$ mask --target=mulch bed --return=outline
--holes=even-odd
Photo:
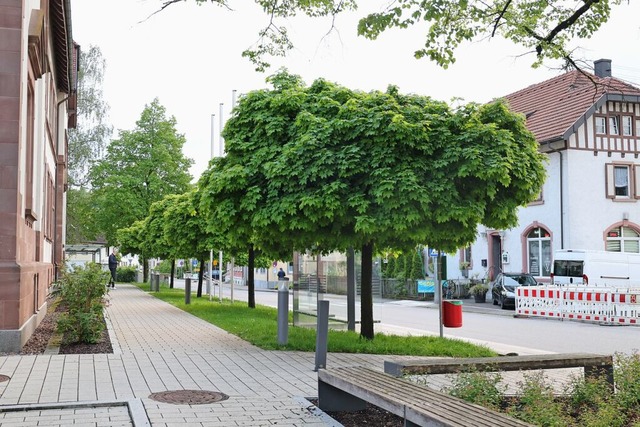
[[[345,427],[373,426],[386,427],[403,427],[404,425],[403,419],[374,405],[368,404],[367,405],[366,409],[352,412],[341,412],[323,411],[327,414],[340,423]],[[318,401],[315,399],[308,400],[316,406],[318,405]]]
[[[49,299],[49,308],[47,313],[30,338],[20,351],[20,355],[32,355],[43,354],[47,348],[49,342],[56,332],[57,319],[64,311],[64,307],[56,303],[54,299]],[[104,319],[101,319],[104,325],[100,340],[96,344],[73,343],[66,343],[64,337],[60,345],[58,354],[94,354],[113,353],[112,345],[109,336]]]

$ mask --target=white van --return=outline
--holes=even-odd
[[[581,285],[602,286],[623,288],[636,287],[640,286],[640,254],[616,252],[565,249],[556,251],[554,255],[553,271],[551,277],[551,283],[557,285]]]

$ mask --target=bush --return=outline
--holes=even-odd
[[[116,271],[116,281],[119,282],[130,283],[137,282],[137,269],[134,267],[118,267]]]
[[[62,314],[58,320],[57,329],[65,335],[65,341],[71,343],[95,343],[99,340],[104,326],[102,313],[106,289],[105,285],[108,281],[110,276],[109,272],[103,270],[99,264],[90,263],[85,266],[77,266],[71,269],[63,268],[55,293],[61,298],[61,303],[66,307],[67,312]]]
[[[452,377],[452,386],[446,390],[450,395],[481,406],[498,411],[503,400],[504,388],[499,384],[503,377],[498,373],[470,372],[465,372]]]
[[[170,274],[171,272],[172,260],[162,260],[155,268],[156,272],[166,274]]]

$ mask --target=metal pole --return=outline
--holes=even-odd
[[[210,302],[212,298],[212,289],[213,271],[212,273],[213,267],[213,249],[211,249],[210,252],[209,275],[209,278],[207,284],[208,287],[207,292],[209,296]],[[215,154],[215,114],[211,114],[211,144],[210,142],[211,148],[211,153],[210,158],[212,159]]]
[[[317,371],[321,368],[326,369],[326,364],[328,341],[328,330],[329,308],[329,300],[319,300],[317,308],[317,327],[316,342],[315,365],[314,371]]]
[[[208,265],[209,267],[209,275],[207,283],[207,292],[209,296],[209,300],[211,301],[213,292],[212,293],[213,271],[213,251],[211,248],[210,253],[210,257]]]
[[[231,264],[230,268],[231,274],[230,292],[231,302],[233,305],[234,299],[234,283],[235,259],[233,256],[231,259]]]
[[[222,297],[223,277],[223,252],[219,250],[219,302],[222,302]]]
[[[223,158],[224,150],[224,140],[222,136],[223,126],[224,126],[223,119],[223,103],[219,103],[219,126],[220,130],[219,145],[219,152],[218,156]]]
[[[279,281],[278,298],[278,313],[277,311],[278,323],[277,321],[278,326],[277,337],[279,345],[286,345],[288,341],[288,311],[289,301],[288,303],[289,293],[287,283],[286,281]]]
[[[439,316],[439,335],[442,339],[443,335],[443,314],[442,310],[443,306],[443,299],[441,283],[440,276],[440,271],[441,253],[439,249],[437,254],[435,270],[436,282],[436,288],[438,296]]]
[[[355,271],[355,252],[353,248],[349,248],[347,252],[347,323],[349,331],[355,331],[355,304],[356,294]]]
[[[190,304],[191,300],[191,278],[185,278],[185,304]]]

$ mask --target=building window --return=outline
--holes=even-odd
[[[606,251],[621,252],[640,253],[640,233],[636,230],[627,226],[621,226],[612,229],[607,232],[606,243]]]
[[[629,197],[629,170],[627,166],[614,166],[614,177],[615,195],[620,196]]]
[[[595,130],[596,134],[606,134],[606,121],[605,117],[598,116],[596,117],[595,118]]]
[[[622,116],[622,135],[625,136],[631,136],[633,133],[633,121],[631,116]]]
[[[615,164],[611,163],[606,165],[606,197],[613,199],[630,199],[634,190],[631,184],[634,182],[633,172],[638,168],[636,167],[632,168],[630,164]]]
[[[619,120],[618,116],[609,116],[609,134],[614,135],[619,135]]]
[[[532,229],[527,236],[527,250],[528,272],[534,276],[539,277],[549,277],[551,272],[552,263],[551,242],[550,234],[545,228],[537,227]]]
[[[640,119],[636,119],[635,122],[636,131],[635,135],[638,136],[640,136]]]

